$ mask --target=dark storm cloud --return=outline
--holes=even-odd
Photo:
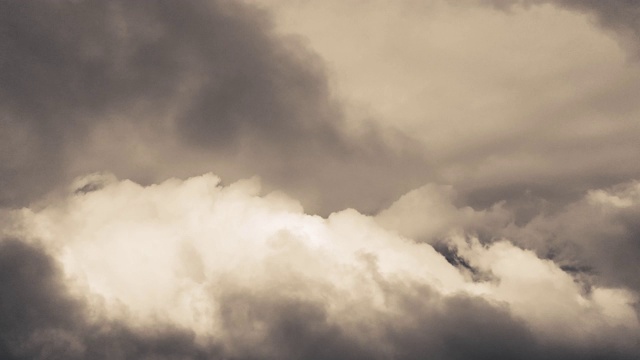
[[[187,141],[222,148],[236,142],[242,132],[254,131],[272,143],[299,138],[302,132],[311,127],[318,138],[336,136],[330,122],[335,116],[331,112],[321,71],[313,63],[313,57],[296,58],[296,49],[287,47],[272,38],[270,27],[262,14],[232,2],[202,1],[175,2],[147,1],[137,3],[88,1],[73,2],[7,1],[0,4],[1,22],[0,105],[9,148],[3,151],[15,166],[3,170],[3,198],[11,197],[16,186],[26,178],[51,177],[64,170],[66,146],[83,141],[86,132],[108,116],[140,103],[150,107],[162,107],[175,99],[190,77],[197,77],[196,93],[179,116],[177,128]],[[9,141],[20,133],[22,139]]]
[[[407,163],[389,151],[373,130],[362,143],[352,145],[339,129],[342,118],[339,104],[331,97],[321,60],[296,40],[276,35],[266,13],[240,2],[194,0],[177,2],[157,1],[88,1],[4,1],[0,5],[0,122],[2,129],[2,166],[0,170],[0,204],[16,205],[35,198],[61,181],[88,171],[114,170],[120,176],[155,181],[157,177],[185,176],[185,169],[191,175],[213,170],[228,177],[261,175],[275,187],[300,189],[320,187],[325,194],[336,185],[330,181],[334,176],[347,183],[351,175],[340,175],[347,165],[359,160],[376,175],[382,176],[388,169],[376,163],[384,157],[387,164]],[[106,131],[110,124],[124,124],[127,130],[115,135]],[[146,148],[145,163],[136,162],[136,148]],[[92,140],[110,144],[108,149],[92,150]],[[124,150],[129,136],[135,149]],[[175,148],[168,149],[168,143],[178,143]],[[326,168],[319,166],[317,162],[327,162]]]
[[[0,358],[5,359],[137,359],[143,358],[166,359],[209,359],[214,357],[215,351],[197,346],[194,342],[194,336],[191,332],[161,325],[156,329],[139,332],[122,323],[106,321],[96,323],[89,320],[86,306],[83,302],[70,296],[64,283],[63,278],[54,260],[42,250],[14,239],[5,239],[0,241]]]
[[[40,185],[56,181],[65,170],[67,144],[81,143],[86,133],[101,117],[130,103],[167,94],[171,87],[177,84],[179,63],[163,55],[162,45],[152,38],[141,39],[127,34],[125,29],[118,28],[116,10],[123,4],[99,2],[67,2],[8,1],[0,3],[0,53],[0,106],[3,131],[2,202],[19,200],[29,192],[41,193]],[[146,11],[138,6],[137,11]]]

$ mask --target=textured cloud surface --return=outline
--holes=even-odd
[[[3,334],[9,353],[26,354],[40,353],[107,356],[100,347],[113,347],[132,354],[162,353],[188,356],[220,354],[234,358],[389,358],[412,359],[434,356],[448,359],[467,358],[511,358],[632,356],[637,350],[640,325],[634,311],[635,294],[623,287],[593,285],[586,293],[580,282],[551,261],[543,259],[504,240],[483,247],[475,237],[460,231],[442,239],[467,266],[448,260],[426,242],[418,242],[381,227],[376,220],[349,209],[324,218],[304,214],[298,203],[278,193],[259,196],[259,185],[254,179],[222,187],[214,175],[205,175],[184,181],[172,180],[151,187],[105,178],[101,189],[70,194],[36,210],[25,209],[7,214],[15,226],[6,231],[3,247],[3,276],[12,280],[30,284],[17,292],[3,292],[3,303],[19,309],[24,301],[39,312],[35,320],[8,322]],[[437,222],[438,212],[420,211],[423,223]],[[11,308],[2,317],[12,318]]]
[[[640,5],[635,1],[520,0],[414,1],[187,0],[183,1],[0,0],[0,359],[443,359],[640,359],[640,72]]]
[[[356,139],[341,130],[342,113],[337,100],[332,97],[321,61],[299,41],[276,34],[266,14],[240,2],[195,0],[181,2],[143,1],[134,4],[124,1],[88,1],[8,1],[0,3],[0,53],[0,101],[2,132],[1,202],[7,205],[22,205],[49,190],[55,185],[87,172],[108,170],[124,176],[148,182],[179,175],[200,174],[214,168],[230,179],[261,174],[271,185],[289,189],[320,210],[352,203],[373,208],[376,202],[368,193],[406,191],[408,174],[400,178],[380,162],[401,170],[416,162],[410,157],[398,156],[373,129]],[[386,179],[362,189],[362,176],[376,176]]]

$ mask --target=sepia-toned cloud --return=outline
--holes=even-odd
[[[640,227],[640,118],[639,5],[632,1],[513,0],[421,1],[192,0],[182,1],[0,1],[0,358],[12,359],[637,359],[640,354]]]
[[[466,268],[449,261],[429,244],[406,238],[380,227],[374,219],[349,209],[325,218],[303,214],[299,203],[278,193],[259,196],[259,185],[254,179],[222,187],[215,176],[207,175],[183,181],[172,180],[146,188],[128,181],[105,180],[104,188],[88,192],[73,192],[38,209],[24,209],[13,214],[15,227],[4,231],[2,267],[8,280],[33,284],[22,292],[5,292],[3,303],[20,311],[25,300],[35,302],[28,307],[44,312],[28,322],[8,322],[4,330],[9,354],[74,351],[84,357],[96,347],[116,341],[125,358],[146,353],[190,358],[222,356],[244,359],[299,358],[385,358],[416,359],[431,354],[445,359],[482,358],[580,358],[587,355],[597,358],[632,358],[637,351],[638,319],[633,307],[637,294],[624,287],[594,284],[587,293],[570,272],[504,239],[484,247],[474,238],[454,234],[446,237],[446,243],[468,262]],[[427,223],[438,211],[421,213]],[[487,274],[485,278],[472,276],[470,270]]]

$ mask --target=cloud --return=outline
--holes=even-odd
[[[615,36],[595,23],[592,16],[545,3],[538,6],[514,6],[508,11],[499,11],[489,6],[470,6],[477,2],[443,1],[410,1],[353,3],[341,1],[309,2],[305,1],[269,0],[280,31],[301,34],[325,61],[335,80],[336,92],[354,115],[394,128],[423,145],[430,172],[416,187],[429,182],[453,185],[463,204],[482,210],[504,199],[510,208],[537,203],[549,207],[561,207],[579,198],[586,190],[606,187],[640,177],[640,170],[634,157],[639,153],[637,119],[640,113],[636,100],[640,94],[639,67],[629,59],[627,48],[621,48]],[[622,2],[577,2],[594,7],[622,7]]]
[[[495,203],[492,207],[482,210],[460,205],[459,196],[450,186],[427,185],[407,193],[386,209],[376,215],[375,219],[381,226],[413,239],[431,244],[448,257],[450,262],[458,262],[468,266],[467,259],[461,257],[447,245],[449,237],[459,235],[472,236],[487,244],[506,239],[520,247],[534,251],[542,258],[551,259],[562,268],[585,281],[587,286],[592,283],[613,287],[624,287],[636,291],[640,290],[636,274],[640,271],[636,260],[640,255],[637,221],[640,203],[640,188],[636,180],[607,188],[590,190],[580,198],[559,208],[548,207],[538,201],[507,206],[506,202]]]
[[[579,358],[590,354],[596,358],[632,358],[637,352],[638,321],[633,310],[634,294],[623,288],[596,286],[588,293],[555,263],[505,241],[484,246],[472,237],[453,235],[446,237],[448,243],[473,269],[491,275],[485,278],[474,276],[467,269],[451,264],[429,244],[412,240],[380,227],[375,219],[348,209],[324,218],[305,214],[298,202],[280,193],[262,194],[256,178],[221,187],[218,177],[205,175],[185,180],[172,179],[153,186],[141,186],[130,181],[119,181],[107,175],[94,175],[78,180],[66,195],[2,216],[13,219],[3,228],[4,238],[20,238],[20,242],[4,240],[3,263],[12,282],[26,282],[13,269],[33,262],[44,265],[33,292],[23,296],[37,303],[40,298],[64,299],[46,303],[57,310],[45,310],[65,319],[76,319],[69,325],[34,320],[23,331],[21,339],[34,338],[52,327],[64,329],[64,341],[42,337],[28,351],[43,351],[58,343],[73,343],[80,350],[132,333],[120,349],[161,354],[165,346],[178,355],[195,358],[212,354],[238,359],[355,358],[387,358],[412,359],[434,356],[446,359],[494,358],[499,354],[505,358]],[[117,333],[104,340],[90,332],[106,324]],[[21,304],[20,294],[2,299],[6,303]],[[9,321],[4,333],[13,334],[20,325]],[[101,184],[92,191],[75,191],[92,183]],[[13,344],[4,351],[19,354]],[[157,326],[168,331],[148,332]],[[18,257],[16,248],[27,253]],[[77,335],[78,328],[87,336]]]
[[[620,36],[625,45],[628,45],[635,56],[639,56],[640,44],[637,42],[640,35],[640,6],[637,2],[626,0],[617,0],[604,2],[595,0],[582,1],[580,0],[479,0],[483,3],[487,3],[500,8],[508,8],[517,5],[529,5],[550,4],[562,7],[567,9],[586,13],[594,17],[600,25],[607,29],[612,30]]]
[[[14,239],[1,239],[0,244],[0,278],[1,282],[0,303],[0,355],[4,359],[81,359],[144,358],[167,359],[183,358],[196,359],[210,358],[215,355],[213,349],[200,346],[195,343],[193,334],[188,330],[161,324],[154,330],[148,329],[143,333],[138,332],[121,322],[95,319],[90,313],[96,309],[88,309],[85,303],[69,294],[57,263],[45,250]]]
[[[525,201],[526,193],[563,206],[587,189],[609,186],[640,175],[632,156],[637,150],[637,69],[626,63],[620,50],[579,12],[560,11],[552,6],[516,7],[509,13],[435,2],[427,6],[409,2],[359,7],[341,3],[277,2],[191,1],[174,4],[150,1],[135,4],[62,1],[43,4],[36,2],[4,2],[0,73],[2,157],[0,204],[20,207],[81,174],[104,170],[146,184],[213,171],[229,182],[259,174],[268,189],[283,189],[301,201],[309,211],[324,214],[350,206],[372,215],[405,192],[429,181],[453,184],[469,206],[482,209],[500,200]],[[633,14],[632,5],[561,2],[610,20],[617,14]],[[357,14],[362,20],[354,25],[349,14]],[[630,24],[627,18],[605,23]]]
[[[506,209],[503,202],[497,203],[490,208],[483,210],[475,210],[469,206],[459,206],[460,198],[452,186],[444,186],[431,183],[405,194],[387,208],[376,215],[376,221],[384,227],[397,231],[404,236],[433,244],[460,230],[478,237],[491,239],[497,228],[508,225],[515,220],[515,216],[510,209]]]
[[[80,174],[95,171],[111,171],[121,176],[148,183],[176,176],[187,176],[213,170],[224,175],[227,181],[260,173],[271,186],[290,190],[316,209],[326,211],[342,202],[354,202],[373,209],[380,200],[353,195],[362,187],[353,185],[362,176],[384,176],[387,181],[372,184],[368,191],[395,193],[401,188],[405,191],[404,179],[391,180],[389,169],[403,169],[421,159],[396,153],[375,128],[360,136],[352,136],[344,129],[342,107],[330,91],[322,60],[304,45],[302,40],[275,32],[268,12],[243,2],[197,0],[175,3],[144,1],[134,5],[121,1],[105,3],[89,0],[48,2],[30,1],[8,1],[1,4],[0,121],[2,128],[2,156],[0,205],[9,206],[24,205]],[[336,182],[342,182],[344,190],[336,190]]]
[[[636,359],[640,353],[640,286],[638,279],[640,192],[637,180],[639,67],[627,56],[637,47],[637,5],[621,1],[484,1],[485,6],[462,6],[473,2],[337,2],[189,0],[181,3],[65,0],[52,2],[8,1],[0,6],[0,358],[389,359],[540,359]]]
[[[592,276],[596,283],[611,286],[624,286],[639,291],[640,283],[635,275],[640,269],[636,260],[640,254],[640,239],[636,220],[640,214],[640,193],[637,181],[618,185],[608,189],[592,190],[582,199],[568,206],[557,214],[540,214],[523,227],[508,227],[504,234],[522,246],[536,250],[540,256],[548,257],[569,269],[581,270]]]

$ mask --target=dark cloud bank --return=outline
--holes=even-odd
[[[237,1],[138,2],[60,1],[7,1],[0,3],[0,119],[2,147],[0,205],[21,206],[80,175],[95,171],[110,171],[120,177],[150,184],[173,176],[184,177],[213,171],[228,182],[259,174],[270,188],[282,189],[300,199],[310,211],[326,214],[349,206],[370,213],[382,209],[401,194],[428,181],[438,181],[440,164],[430,163],[428,154],[420,155],[420,146],[398,136],[376,128],[362,129],[358,135],[346,132],[342,105],[331,92],[322,60],[305,47],[303,40],[276,34],[267,12]],[[607,186],[630,179],[637,169],[606,163],[587,173],[576,171],[555,176],[538,171],[523,179],[503,169],[480,184],[471,177],[456,181],[469,203],[479,208],[507,198],[516,207],[527,206],[526,192],[560,205],[577,198],[587,189]],[[553,3],[566,8],[591,14],[607,29],[611,29],[632,46],[638,39],[638,5],[631,1],[481,1],[503,8],[517,4]],[[497,154],[478,149],[450,161],[467,168]],[[556,158],[558,152],[535,149],[533,153]],[[499,154],[510,154],[516,145],[508,142]],[[569,148],[563,156],[581,156]],[[547,146],[534,141],[532,146]],[[521,139],[525,145],[534,140]]]
[[[341,208],[350,203],[373,209],[377,205],[372,194],[396,194],[407,190],[413,175],[403,170],[403,178],[393,174],[410,165],[415,173],[417,160],[391,151],[374,129],[355,140],[341,130],[343,116],[338,101],[332,98],[321,61],[297,40],[275,35],[266,13],[235,1],[188,1],[184,2],[146,1],[132,3],[124,1],[6,1],[0,5],[0,123],[3,129],[0,202],[5,205],[22,205],[36,198],[61,182],[90,171],[109,171],[141,181],[153,181],[173,176],[193,175],[213,170],[229,181],[242,177],[262,175],[268,183],[298,195],[316,209]],[[373,177],[382,181],[366,181]]]

